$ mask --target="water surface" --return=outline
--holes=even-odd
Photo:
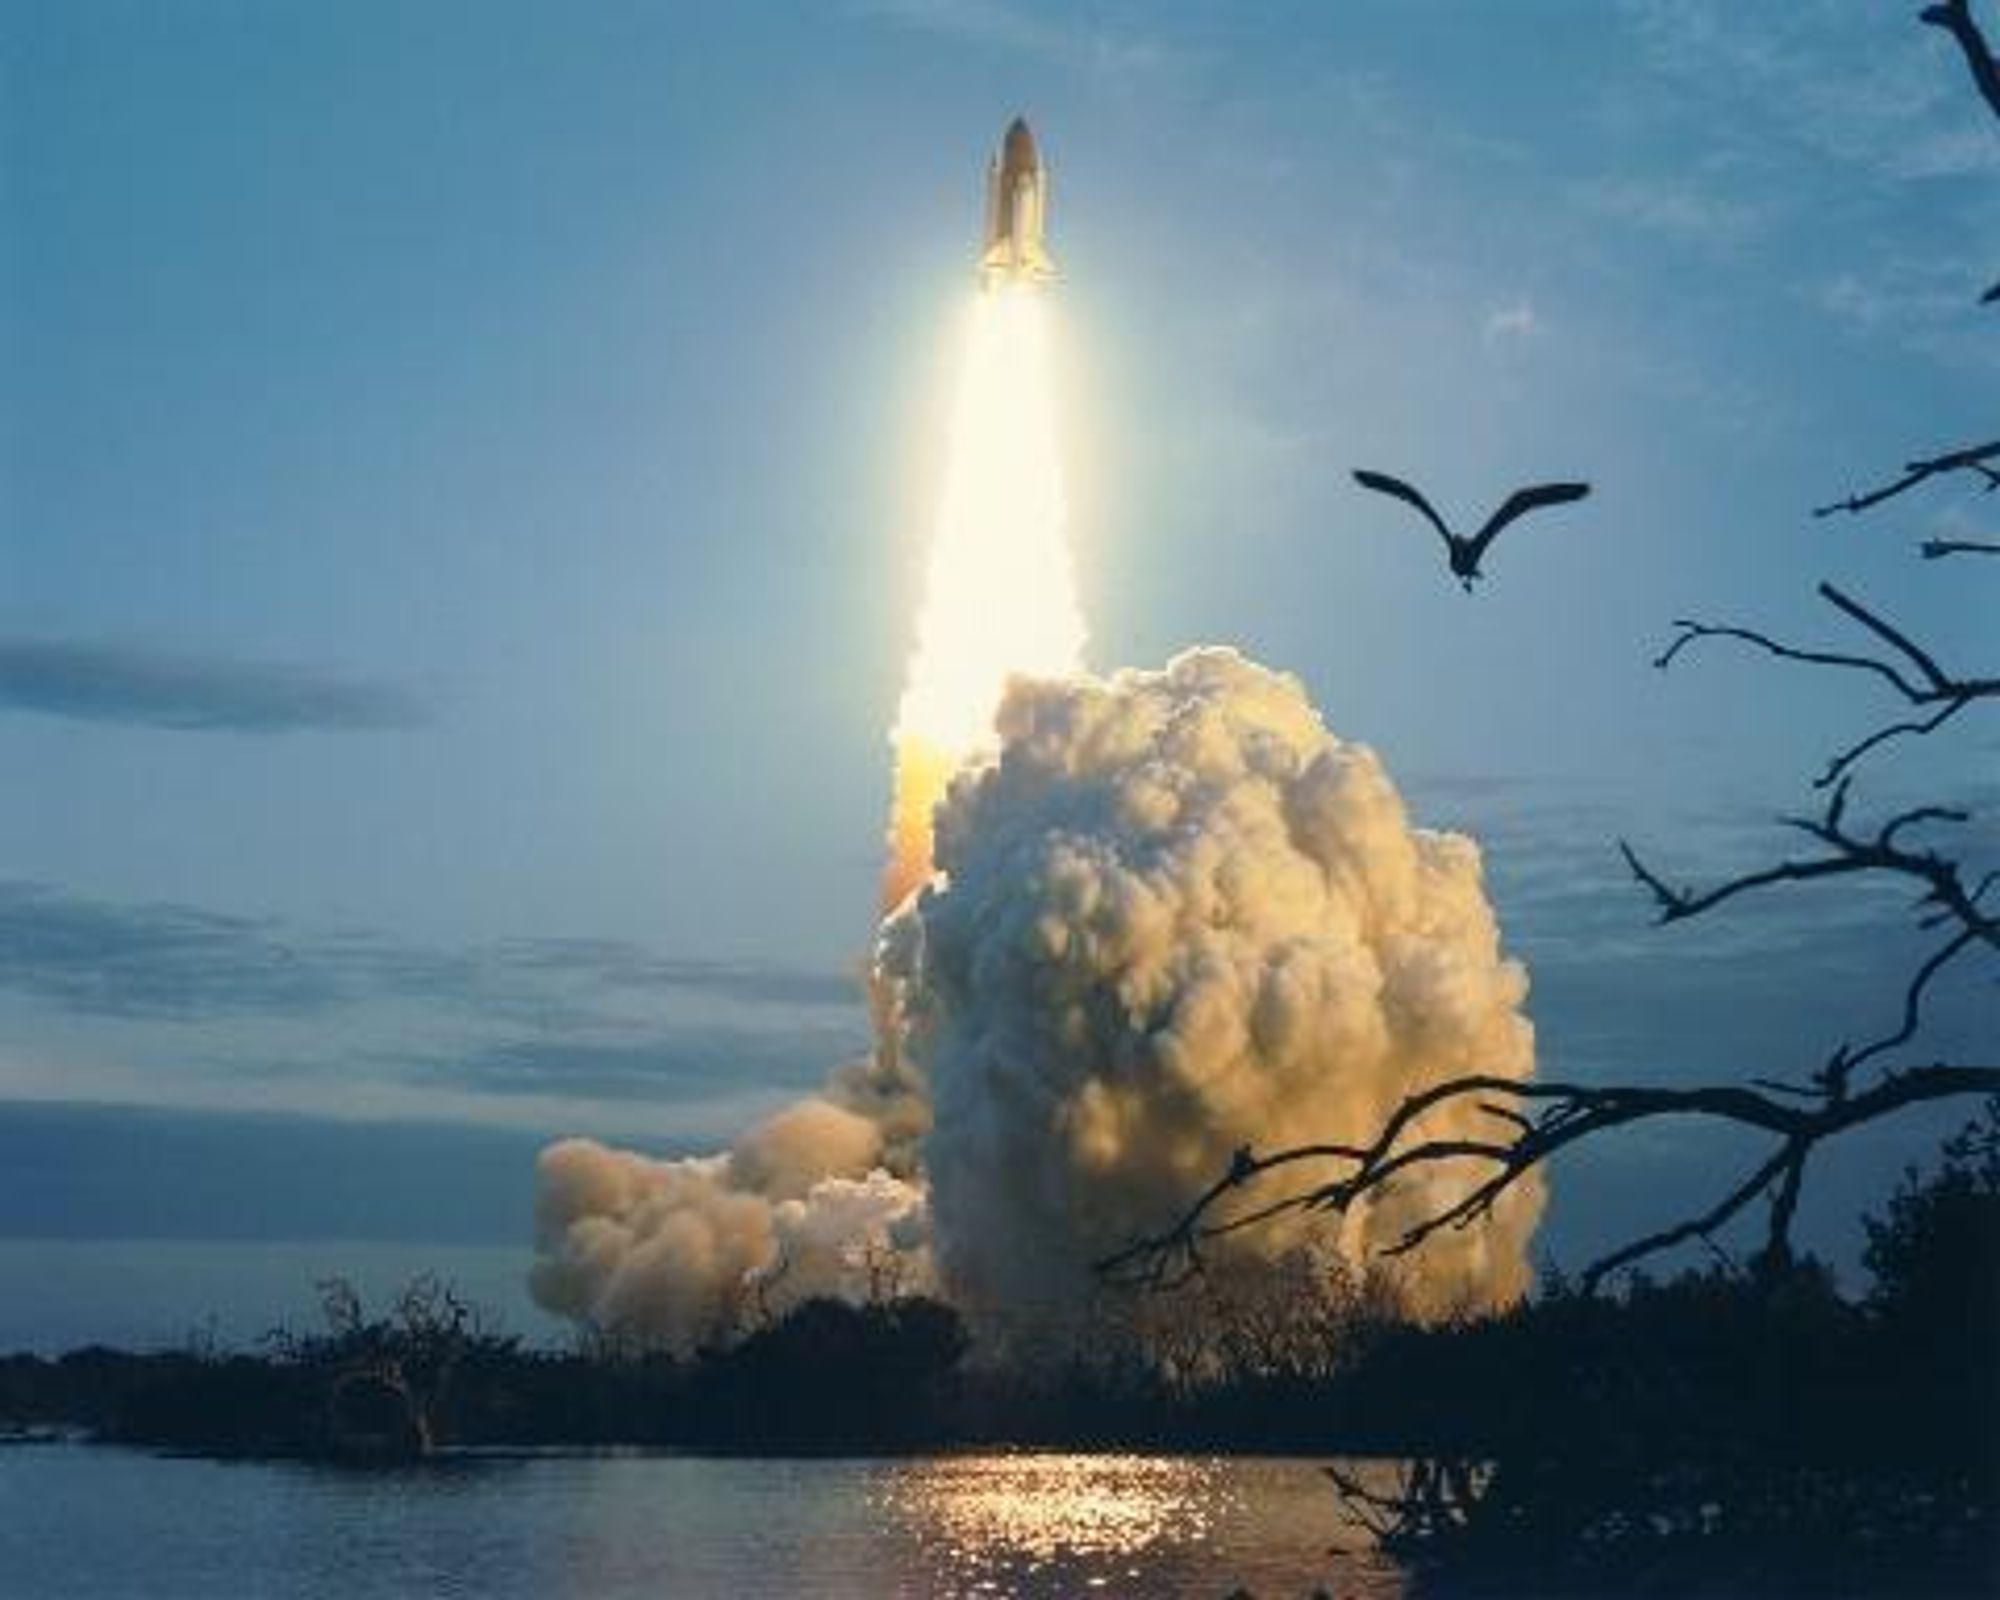
[[[501,1600],[622,1600],[626,1597],[1216,1596],[1245,1585],[1261,1598],[1308,1595],[1316,1586],[1355,1600],[1388,1600],[1402,1592],[1395,1570],[1371,1553],[1330,1554],[1329,1546],[1357,1544],[1315,1462],[1291,1459],[974,1453],[909,1460],[733,1460],[650,1454],[465,1457],[406,1470],[366,1472],[305,1465],[166,1458],[106,1447],[58,1445],[0,1449],[0,1590],[46,1600],[177,1600],[226,1595],[318,1600],[435,1595]]]

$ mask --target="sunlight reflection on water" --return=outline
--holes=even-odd
[[[881,1600],[886,1597],[1224,1596],[1244,1587],[1263,1600],[1304,1597],[1320,1587],[1343,1600],[1394,1600],[1403,1590],[1395,1568],[1372,1553],[1333,1553],[1356,1542],[1316,1461],[1287,1459],[998,1453],[903,1459],[727,1459],[639,1454],[460,1455],[412,1469],[368,1472],[293,1464],[177,1459],[78,1445],[0,1451],[0,1593],[46,1600],[175,1600],[252,1594],[263,1600],[388,1600],[413,1594],[478,1596],[480,1600],[800,1600]]]
[[[874,1493],[881,1525],[898,1530],[919,1547],[921,1565],[939,1593],[982,1595],[1179,1592],[1182,1585],[1208,1585],[1219,1595],[1241,1584],[1268,1593],[1301,1594],[1338,1574],[1340,1592],[1374,1597],[1400,1594],[1401,1578],[1387,1563],[1368,1556],[1331,1554],[1340,1529],[1325,1481],[1305,1462],[1157,1456],[987,1455],[909,1463],[885,1476]]]
[[[1007,1572],[1030,1575],[1065,1565],[1080,1564],[1107,1569],[1092,1575],[1100,1579],[1120,1569],[1135,1579],[1140,1571],[1116,1558],[1137,1556],[1160,1543],[1199,1547],[1207,1539],[1210,1511],[1202,1492],[1214,1475],[1199,1464],[1168,1458],[1025,1457],[1014,1460],[984,1458],[935,1464],[928,1470],[890,1480],[878,1503],[890,1521],[934,1536],[933,1550],[943,1565],[968,1580],[971,1592],[1004,1593]]]

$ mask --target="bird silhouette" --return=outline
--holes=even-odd
[[[1246,1144],[1235,1149],[1226,1181],[1233,1186],[1239,1186],[1248,1180],[1256,1171],[1256,1161],[1250,1145]]]
[[[1491,516],[1477,534],[1467,537],[1454,534],[1427,500],[1416,488],[1390,475],[1359,468],[1352,475],[1363,486],[1402,501],[1419,511],[1446,542],[1450,569],[1468,593],[1482,573],[1480,563],[1489,545],[1505,527],[1529,511],[1582,499],[1590,492],[1589,484],[1581,482],[1554,482],[1516,490]]]

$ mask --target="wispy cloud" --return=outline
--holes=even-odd
[[[1991,259],[1952,252],[1924,255],[1901,253],[1886,255],[1855,269],[1840,271],[1811,283],[1804,292],[1808,301],[1852,334],[1886,340],[1954,366],[1991,367],[2000,357],[1986,334],[1974,299],[1976,287],[1991,275]]]
[[[1735,123],[1737,140],[1778,140],[1813,151],[1828,160],[1886,178],[1931,178],[2000,169],[2000,148],[1945,41],[1917,21],[1914,6],[1887,19],[1839,0],[1818,0],[1779,7],[1747,7],[1724,0],[1628,0],[1625,8],[1654,67],[1691,90],[1755,109],[1759,117]],[[1856,34],[1866,34],[1867,48],[1857,55]]]
[[[514,940],[441,948],[360,931],[327,931],[173,902],[126,903],[97,899],[38,882],[0,879],[0,998],[14,1039],[57,1040],[65,1060],[95,1061],[93,1041],[110,1042],[113,1054],[174,1063],[179,1079],[261,1085],[291,1104],[319,1083],[339,1082],[342,1103],[447,1101],[454,1115],[510,1114],[535,1102],[571,1108],[656,1103],[678,1117],[819,1082],[829,1067],[864,1050],[869,1029],[858,978],[838,971],[710,957],[675,957],[626,940],[583,938]],[[120,1079],[119,1094],[145,1093],[146,1072]]]
[[[1677,177],[1589,186],[1578,192],[1581,203],[1666,233],[1717,241],[1782,223],[1797,261],[1832,264],[1799,284],[1800,297],[1848,329],[1946,365],[1984,368],[1995,359],[1981,336],[1976,297],[1992,280],[2000,243],[1992,222],[1991,190],[2000,173],[2000,140],[1951,43],[1909,10],[1885,17],[1830,0],[1756,9],[1714,0],[1627,0],[1625,11],[1653,81],[1671,105]]]
[[[429,948],[359,932],[318,932],[293,928],[275,919],[241,916],[173,902],[126,903],[92,898],[34,881],[0,879],[0,987],[80,1014],[191,1019],[242,1013],[307,1014],[341,1002],[408,999],[469,1010],[490,1018],[598,1019],[621,993],[643,1003],[688,1000],[736,1009],[853,1014],[859,1007],[858,979],[850,974],[775,964],[667,956],[628,941],[601,939],[518,940],[453,949]]]
[[[1716,188],[1675,177],[1627,175],[1592,179],[1574,187],[1575,199],[1588,210],[1664,237],[1714,247],[1732,246],[1761,226],[1764,210],[1746,198],[1727,195]]]
[[[368,730],[407,727],[424,720],[423,706],[407,691],[390,685],[329,675],[298,666],[186,655],[126,645],[0,638],[0,708],[71,719],[177,730],[267,735],[307,730]]]
[[[705,1101],[750,1087],[802,1091],[822,1082],[829,1067],[864,1051],[866,1030],[858,1027],[772,1030],[743,1027],[689,1026],[658,1030],[631,1038],[528,1037],[496,1043],[462,1054],[436,1057],[407,1069],[418,1081],[496,1095],[601,1100]]]
[[[1526,339],[1537,333],[1541,325],[1534,306],[1525,296],[1490,310],[1482,325],[1482,340],[1490,346],[1503,341]]]
[[[0,986],[70,1011],[104,1016],[182,1018],[251,1012],[298,1014],[323,1009],[342,992],[337,973],[324,963],[304,958],[270,922],[168,903],[118,904],[65,894],[44,884],[0,881]]]
[[[860,0],[855,9],[864,18],[954,38],[976,46],[1032,56],[1053,65],[1112,82],[1171,70],[1180,64],[1182,55],[1159,34],[1136,26],[1114,14],[1079,15],[1075,9],[1038,10],[1011,0]]]
[[[513,941],[499,947],[498,956],[513,970],[582,975],[609,987],[701,992],[751,1004],[852,1008],[858,992],[856,975],[757,963],[663,956],[627,941],[571,938]]]

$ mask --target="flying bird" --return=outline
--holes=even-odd
[[[1505,527],[1527,512],[1584,498],[1591,490],[1584,482],[1556,482],[1518,489],[1494,512],[1477,534],[1467,537],[1454,534],[1427,500],[1416,488],[1390,475],[1359,468],[1352,475],[1363,486],[1405,502],[1423,514],[1447,544],[1450,569],[1469,593],[1481,574],[1480,563],[1489,545]]]

